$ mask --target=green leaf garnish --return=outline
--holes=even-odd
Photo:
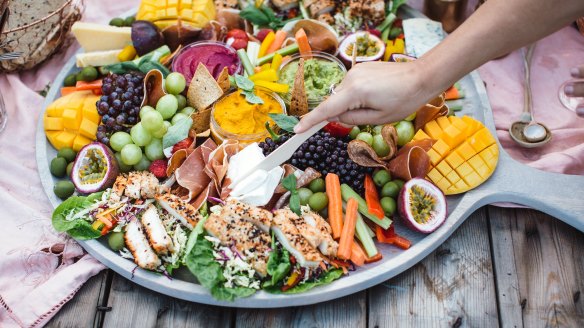
[[[188,137],[188,134],[193,122],[192,118],[188,117],[181,120],[175,124],[169,127],[167,133],[163,137],[163,149],[173,146],[180,141]]]
[[[255,85],[253,81],[242,75],[235,75],[234,77],[236,84],[238,88],[244,91],[253,92],[254,88]]]
[[[251,104],[263,104],[264,102],[262,98],[258,96],[252,91],[242,91],[242,94],[244,94],[246,98],[246,101]]]
[[[297,180],[295,174],[290,174],[282,180],[282,186],[289,191],[290,191],[291,195],[289,203],[289,206],[292,211],[298,215],[301,215],[300,203],[300,199],[298,194],[297,185]]]
[[[296,117],[285,115],[287,114],[280,114],[268,113],[269,117],[283,130],[293,133],[294,132],[294,128],[299,122],[299,121]]]

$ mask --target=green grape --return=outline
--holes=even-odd
[[[399,121],[395,126],[398,137],[398,141],[397,142],[398,146],[403,146],[410,141],[411,141],[414,136],[414,132],[415,132],[413,123],[408,121]]]
[[[126,165],[122,160],[121,154],[120,152],[116,152],[114,155],[118,163],[119,168],[121,172],[126,173],[131,171],[132,169],[132,165]]]
[[[152,162],[145,157],[147,156],[142,156],[141,160],[136,164],[133,166],[134,170],[139,171],[144,171],[149,169],[151,163]]]
[[[372,131],[374,135],[378,135],[380,134],[383,127],[383,125],[378,125],[374,127]]]
[[[184,91],[184,90],[186,86],[186,81],[183,75],[177,72],[172,72],[174,73],[171,73],[166,77],[165,86],[166,91],[172,94],[177,95]]]
[[[126,145],[132,143],[132,139],[130,135],[130,134],[127,133],[122,131],[118,131],[113,134],[110,138],[110,144],[111,148],[117,152],[121,151],[122,148]]]
[[[356,138],[357,140],[361,140],[365,142],[370,145],[372,145],[373,141],[373,136],[368,132],[362,132],[358,134]]]
[[[178,109],[178,101],[174,95],[169,94],[164,96],[159,99],[156,105],[156,109],[162,116],[164,120],[170,119],[175,114]]]
[[[381,206],[385,214],[389,216],[393,215],[395,212],[397,207],[396,202],[393,198],[389,197],[382,197],[380,201]]]
[[[184,114],[190,116],[194,111],[195,113],[195,109],[192,107],[185,107],[179,111],[179,113]]]
[[[146,106],[142,107],[139,113],[140,119],[143,119],[143,116],[147,113],[156,110],[153,107],[149,106]]]
[[[376,134],[375,136],[374,134],[373,140],[372,147],[378,156],[383,157],[388,155],[390,151],[390,147],[380,134]]]
[[[141,122],[139,122],[131,128],[130,134],[133,141],[136,145],[142,147],[146,145],[151,141],[152,137],[148,131],[142,126]]]
[[[160,139],[164,137],[164,136],[168,130],[168,126],[171,124],[169,122],[165,121],[163,121],[163,124],[161,128],[151,133],[152,137]],[[168,123],[168,125],[166,124]]]
[[[186,97],[180,94],[176,95],[176,96],[178,104],[178,109],[180,110],[184,109],[187,105],[187,101]]]
[[[383,187],[387,182],[391,181],[391,174],[386,170],[378,170],[373,176],[373,180],[375,184],[379,187]]]
[[[298,191],[298,195],[300,199],[300,204],[303,205],[308,205],[309,199],[313,194],[312,190],[311,190],[308,188],[299,188]]]
[[[155,132],[163,128],[164,127],[162,115],[157,111],[150,111],[142,116],[141,119],[142,126],[149,132]]]
[[[184,119],[188,118],[188,116],[184,114],[178,113],[176,114],[175,114],[171,120],[171,124],[174,125],[180,121]]]
[[[126,165],[134,165],[138,163],[139,163],[143,156],[142,151],[140,147],[134,144],[126,144],[122,149],[120,153],[122,162]]]
[[[172,125],[169,121],[165,121],[163,122],[167,129],[171,127]]]
[[[157,138],[153,138],[151,142],[147,145],[146,146],[144,150],[146,157],[151,161],[157,160],[159,159],[163,159],[164,157],[162,145],[162,140]]]
[[[353,126],[349,134],[349,137],[354,140],[354,139],[358,138],[357,137],[361,132],[359,126]]]

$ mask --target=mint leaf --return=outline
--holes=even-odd
[[[269,117],[283,130],[293,133],[294,129],[294,128],[299,122],[299,121],[296,117],[290,116],[284,114],[280,114],[268,113]]]
[[[291,198],[290,196],[289,206],[292,211],[298,215],[301,215],[300,204],[300,199],[298,194],[296,177],[294,174],[290,174],[282,180],[282,186],[286,189],[291,192]]]
[[[244,91],[253,92],[254,87],[254,83],[250,80],[244,76],[238,74],[234,76],[236,84],[238,88],[244,90]]]
[[[262,104],[264,103],[263,99],[255,94],[254,93],[253,91],[242,91],[242,94],[244,94],[246,98],[246,101],[251,104]]]
[[[180,141],[181,141],[188,137],[188,134],[193,122],[192,118],[188,117],[188,118],[183,119],[176,123],[176,124],[169,127],[167,133],[163,137],[163,149],[165,149],[173,146]]]

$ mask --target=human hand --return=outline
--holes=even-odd
[[[405,63],[369,62],[356,64],[348,73],[340,85],[335,88],[334,94],[305,116],[295,128],[296,133],[302,132],[323,121],[339,121],[348,125],[379,124],[393,122],[403,119],[418,109],[435,96],[423,79],[423,65],[420,61]]]
[[[572,97],[584,97],[584,80],[580,81],[574,81],[565,85],[564,92],[567,96]],[[571,77],[578,79],[584,79],[584,65],[580,65],[582,66],[571,68]],[[584,107],[580,107],[576,109],[577,115],[584,117]]]

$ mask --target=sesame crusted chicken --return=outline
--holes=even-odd
[[[284,248],[290,252],[296,259],[301,266],[311,268],[317,267],[323,260],[323,258],[317,250],[302,235],[294,223],[299,221],[299,217],[289,209],[282,209],[275,211],[272,228],[276,236]]]
[[[256,206],[252,206],[243,202],[231,198],[227,200],[227,201],[222,211],[222,215],[232,218],[240,218],[249,222],[255,225],[260,228],[264,232],[269,233],[270,228],[272,224],[272,220],[273,216],[271,212]]]
[[[138,219],[132,219],[125,227],[125,231],[124,238],[126,246],[132,254],[135,262],[141,268],[152,270],[156,270],[161,265],[161,261],[150,245],[143,231],[143,227],[141,223]]]
[[[333,12],[335,8],[335,2],[331,0],[313,0],[311,1],[303,1],[303,5],[307,10],[311,17],[317,17],[324,14]]]
[[[338,243],[333,238],[331,234],[332,230],[328,222],[327,222],[318,214],[312,211],[303,211],[302,216],[297,220],[303,222],[297,225],[302,235],[308,240],[307,236],[315,236],[310,240],[312,246],[318,248],[323,255],[336,257],[338,248]]]
[[[326,24],[334,24],[335,20],[331,14],[332,13],[325,13],[318,16],[317,19],[319,21]]]
[[[160,185],[158,180],[151,172],[143,171],[135,171],[128,174],[123,174],[118,176],[112,188],[112,192],[110,198],[111,201],[116,202],[120,201],[123,195],[131,199],[153,199],[162,190],[162,186]]]
[[[270,251],[271,237],[253,224],[239,217],[228,216],[221,213],[217,214],[213,213],[208,218],[204,226],[207,232],[212,236],[220,240],[222,246],[234,246],[238,252],[247,256],[251,256],[250,262],[255,271],[262,277],[267,274],[267,263]]]
[[[158,255],[167,255],[174,251],[174,246],[171,238],[166,230],[157,210],[151,203],[141,216],[141,221],[151,246]]]
[[[238,1],[239,0],[214,0],[214,2],[216,10],[229,9],[233,9],[237,8],[239,4]]]
[[[374,23],[378,23],[382,21],[385,17],[385,1],[381,0],[349,0],[349,8],[351,16],[356,17],[363,17],[364,20],[373,22]]]
[[[298,6],[299,2],[298,0],[272,0],[271,3],[278,9],[284,11],[282,10],[287,10]]]
[[[113,186],[112,187],[112,191],[110,195],[110,200],[115,203],[115,202],[119,202],[124,194],[127,184],[127,175],[123,174],[117,176]]]
[[[184,225],[192,229],[202,218],[198,211],[190,204],[185,201],[179,197],[175,195],[169,193],[157,196],[156,195],[156,200],[160,206]]]

